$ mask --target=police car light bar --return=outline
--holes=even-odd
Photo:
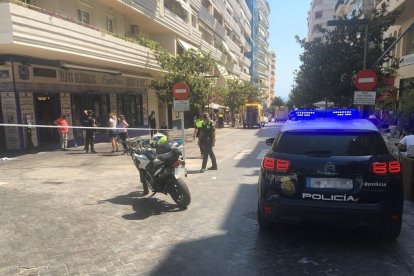
[[[324,118],[335,119],[355,119],[359,118],[359,114],[358,110],[354,109],[332,109],[330,110],[295,110],[290,112],[289,117],[292,120],[304,120]]]

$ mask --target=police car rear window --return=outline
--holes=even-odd
[[[273,146],[273,151],[281,153],[312,156],[362,156],[387,154],[388,150],[382,137],[377,132],[361,132],[349,133],[327,132],[286,132],[281,134],[276,142]]]

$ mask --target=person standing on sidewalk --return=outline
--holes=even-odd
[[[203,117],[203,123],[200,132],[199,136],[199,140],[202,150],[203,156],[202,167],[200,171],[200,173],[204,173],[205,172],[208,159],[209,155],[211,160],[212,166],[207,170],[218,170],[217,166],[216,159],[215,155],[213,151],[213,148],[215,144],[215,126],[213,121],[209,119],[209,114],[204,112]]]
[[[157,134],[156,127],[156,118],[155,113],[156,112],[152,111],[149,117],[148,116],[150,131],[150,133],[151,139],[156,132]]]
[[[88,127],[86,130],[85,137],[85,153],[88,153],[90,148],[92,154],[96,152],[94,148],[95,138],[95,131],[96,130],[91,127],[96,127],[96,121],[92,110],[88,110],[88,117],[81,120],[83,121],[81,122],[83,126]]]
[[[56,125],[59,126],[58,130],[60,141],[60,150],[64,151],[67,150],[67,141],[69,129],[68,127],[68,123],[65,115],[62,115],[53,122],[55,126]]]
[[[118,144],[116,140],[118,134],[117,127],[117,118],[115,113],[112,112],[107,115],[109,115],[108,126],[110,128],[108,131],[108,135],[111,141],[112,149],[111,153],[117,152],[119,151],[118,146]]]
[[[124,115],[119,115],[119,122],[118,126],[119,130],[119,138],[121,139],[123,148],[124,149],[124,153],[126,153],[127,147],[127,145],[126,140],[128,136],[127,129],[129,126],[129,125],[126,120]]]

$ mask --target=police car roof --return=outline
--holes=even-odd
[[[323,131],[345,131],[343,132],[352,131],[370,131],[379,132],[378,128],[371,122],[365,119],[345,119],[317,118],[318,119],[300,120],[289,120],[281,127],[281,132],[300,132]]]

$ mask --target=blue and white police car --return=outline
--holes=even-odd
[[[261,164],[261,171],[258,183],[258,222],[261,229],[270,229],[274,222],[301,223],[313,223],[327,225],[365,227],[380,231],[388,239],[396,239],[401,231],[404,196],[401,166],[389,152],[382,136],[376,126],[366,119],[360,119],[358,111],[351,109],[334,109],[332,110],[296,110],[290,113],[290,117],[276,137],[267,139],[265,143],[272,147],[264,157]]]

